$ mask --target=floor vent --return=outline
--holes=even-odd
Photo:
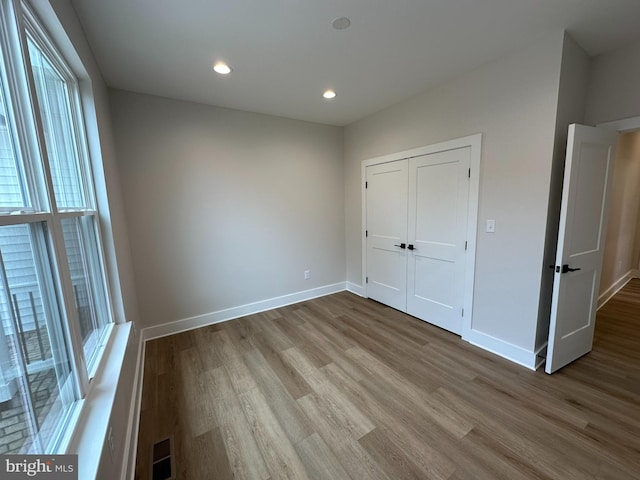
[[[173,437],[171,436],[154,444],[152,448],[152,461],[151,480],[175,480],[176,477],[175,472]]]

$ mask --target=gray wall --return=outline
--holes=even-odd
[[[619,141],[615,169],[609,220],[600,288],[602,294],[632,269],[637,269],[640,252],[639,242],[635,240],[635,231],[638,220],[633,218],[633,213],[639,210],[640,199],[637,194],[640,183],[636,158],[637,152],[637,135],[622,135]],[[585,119],[588,124],[596,124],[640,116],[640,42],[635,42],[623,48],[597,56],[591,60]]]
[[[543,264],[538,321],[538,327],[536,335],[536,351],[544,346],[548,339],[550,320],[554,274],[554,270],[545,267],[554,263],[555,265],[563,184],[568,128],[571,123],[584,123],[585,106],[590,60],[586,53],[569,35],[565,33],[562,51],[562,59],[556,119],[555,139],[553,155],[553,162],[550,185],[545,246],[545,256]]]
[[[113,90],[110,95],[118,159],[133,259],[142,326],[153,326],[344,281],[345,275],[342,141],[342,129],[310,123]],[[311,269],[311,280],[304,280],[303,271]]]
[[[535,344],[553,154],[562,50],[564,35],[558,32],[523,51],[481,67],[441,86],[348,126],[345,132],[345,185],[347,252],[347,281],[361,284],[361,195],[360,166],[362,161],[373,157],[480,132],[484,135],[480,176],[479,229],[477,247],[473,328],[500,341],[532,352]],[[496,232],[490,235],[484,232],[485,219],[496,219]]]
[[[596,124],[633,117],[640,116],[640,41],[620,49],[594,57],[591,63],[586,112],[586,123],[591,124]]]

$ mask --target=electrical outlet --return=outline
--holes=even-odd
[[[310,279],[310,270],[305,270],[304,273],[304,279],[306,280]]]

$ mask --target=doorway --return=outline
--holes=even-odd
[[[602,306],[632,278],[639,276],[638,268],[640,259],[640,130],[620,132],[617,145],[609,221],[607,229],[598,308]]]
[[[628,234],[623,239],[609,233],[618,226],[607,224],[607,215],[617,208],[611,202],[616,162],[629,167],[617,172],[619,186],[630,180],[634,188],[640,180],[640,159],[627,161],[626,155],[634,151],[635,137],[630,138],[631,147],[621,155],[614,156],[615,145],[620,143],[620,133],[637,129],[640,125],[640,119],[630,119],[622,122],[591,127],[573,124],[569,130],[556,261],[548,345],[545,372],[552,373],[592,350],[595,325],[595,313],[597,305],[604,303],[599,294],[603,265],[612,261],[604,258],[605,246],[609,242],[609,252],[617,250],[618,244],[626,244],[627,267],[631,265],[631,256],[635,243],[640,204],[640,197],[635,188],[628,189],[632,199],[631,226],[625,225]],[[613,283],[622,282],[612,295],[627,282],[623,278]],[[624,187],[618,196],[624,198]],[[640,142],[636,150],[640,158]],[[619,199],[618,204],[625,203]]]

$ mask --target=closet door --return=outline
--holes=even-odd
[[[466,147],[411,158],[409,167],[408,252],[407,313],[457,334],[461,334],[465,279],[465,258],[469,187],[469,172],[471,149]]]
[[[402,311],[406,311],[407,253],[406,247],[407,219],[408,160],[403,160],[366,167],[366,215],[367,235],[366,239],[367,257],[367,277],[366,292],[368,297]]]

